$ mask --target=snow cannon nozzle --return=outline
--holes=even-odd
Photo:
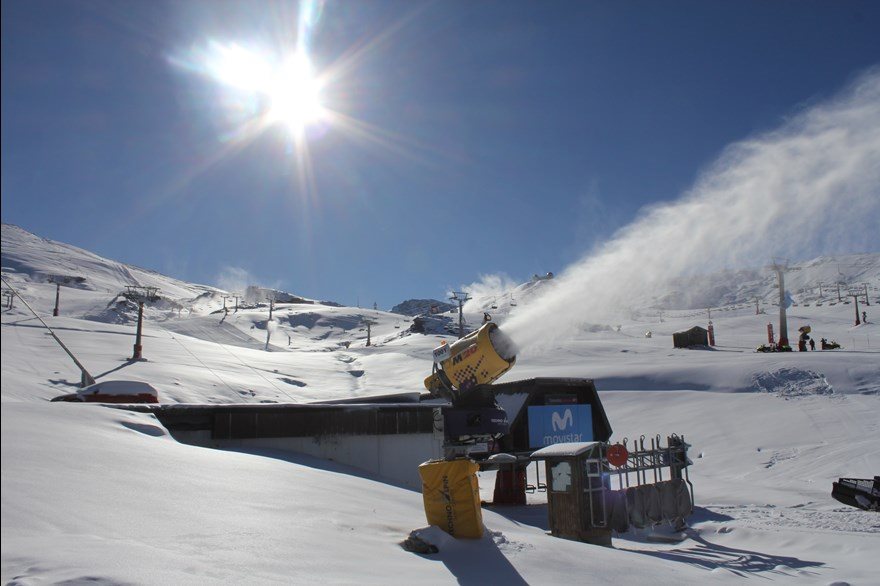
[[[461,393],[477,385],[490,384],[512,368],[516,360],[516,346],[512,339],[502,332],[496,323],[490,321],[485,323],[477,330],[451,344],[444,343],[434,350],[434,368],[432,374],[424,380],[425,386],[430,392],[444,396],[455,402]]]

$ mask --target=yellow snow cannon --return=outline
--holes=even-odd
[[[516,360],[516,348],[512,340],[501,331],[496,323],[489,321],[477,330],[450,344],[444,342],[434,350],[434,365],[432,374],[424,380],[425,387],[432,393],[443,395],[455,401],[458,395],[476,385],[489,384],[496,380],[513,367]]]

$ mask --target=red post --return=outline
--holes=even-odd
[[[138,318],[136,338],[132,360],[142,360],[142,333],[143,311],[144,301],[138,301]]]
[[[708,336],[709,346],[715,346],[714,327],[712,321],[710,320],[708,324]]]
[[[768,343],[772,346],[774,343],[774,334],[772,322],[767,324],[768,339]]]
[[[509,465],[502,465],[497,472],[493,501],[494,504],[516,505],[526,505],[526,468],[518,464],[511,464]]]

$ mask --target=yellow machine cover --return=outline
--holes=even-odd
[[[504,335],[494,321],[485,324],[479,329],[456,341],[449,348],[449,357],[440,363],[443,372],[455,389],[464,391],[476,385],[491,383],[512,368],[516,361],[515,348],[512,341]],[[441,379],[436,372],[425,379],[425,387],[433,393],[442,387]]]
[[[467,459],[458,459],[450,461],[429,461],[419,465],[425,511],[428,523],[439,527],[456,538],[482,538],[483,528],[478,481],[476,473],[479,468],[477,464]]]

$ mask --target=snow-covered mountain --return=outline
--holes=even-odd
[[[775,272],[767,266],[760,269],[743,269],[671,279],[663,288],[649,291],[634,291],[629,302],[636,312],[656,313],[660,310],[682,311],[714,309],[724,311],[747,307],[767,307],[778,303],[778,280]],[[866,291],[872,304],[880,305],[880,253],[859,254],[819,257],[808,261],[788,263],[785,273],[785,288],[795,304],[824,303],[830,305],[846,301],[848,295],[855,293],[863,298]],[[465,306],[466,313],[475,315],[487,312],[493,314],[506,315],[519,305],[525,305],[556,285],[556,280],[533,280],[519,285],[475,296]]]
[[[163,297],[178,301],[198,298],[206,293],[219,294],[223,292],[217,288],[187,283],[155,272],[101,257],[93,253],[71,245],[39,237],[15,225],[2,223],[2,268],[4,275],[16,276],[19,283],[45,283],[55,276],[73,276],[85,278],[83,282],[73,287],[101,293],[119,293],[129,286],[158,287]]]
[[[880,255],[875,253],[834,256],[823,256],[807,261],[789,263],[785,275],[785,287],[795,303],[841,302],[849,292],[863,294],[866,286],[872,303],[880,301]],[[703,309],[709,307],[717,308],[748,304],[754,305],[757,300],[761,304],[778,302],[778,280],[774,271],[766,267],[761,269],[735,270],[674,280],[668,290],[656,296],[653,305],[659,309]]]
[[[456,306],[445,302],[434,299],[409,299],[394,306],[390,312],[409,316],[424,315],[429,315],[439,313],[445,313],[457,308]]]
[[[769,304],[774,298],[773,280],[762,272],[710,277],[718,291],[709,298],[718,345],[712,350],[673,350],[671,333],[708,322],[703,303],[675,304],[693,284],[653,294],[622,323],[585,325],[569,337],[522,351],[504,381],[543,376],[594,378],[615,433],[612,440],[676,432],[685,435],[692,448],[696,509],[684,542],[653,543],[645,532],[615,536],[613,549],[557,539],[547,534],[546,493],[529,494],[529,507],[484,509],[485,537],[474,542],[437,536],[440,552],[423,556],[405,552],[398,544],[414,529],[425,526],[421,495],[332,462],[286,453],[224,452],[177,444],[153,416],[90,405],[51,403],[47,400],[77,388],[78,369],[17,299],[2,314],[2,578],[5,583],[71,582],[138,583],[568,583],[573,575],[588,583],[738,583],[749,577],[780,583],[872,583],[876,577],[872,555],[880,546],[877,516],[842,506],[828,496],[838,476],[869,477],[880,472],[880,453],[875,447],[880,417],[880,329],[874,299],[879,255],[875,253],[800,263],[785,281],[797,305],[789,310],[789,328],[810,324],[816,336],[838,340],[844,347],[836,352],[755,353],[776,310],[755,314],[752,295]],[[275,303],[270,320],[268,304],[221,312],[224,292],[125,265],[3,225],[2,274],[65,342],[97,380],[139,380],[157,387],[162,402],[221,403],[300,402],[418,392],[431,368],[431,350],[450,336],[445,329],[414,335],[412,317],[395,313],[314,303]],[[465,309],[468,323],[477,324],[485,310],[501,325],[557,286],[553,280],[527,283],[472,300]],[[147,311],[142,361],[130,361],[135,328],[114,309],[125,285],[158,286],[166,300]],[[836,301],[836,288],[813,294],[815,279],[833,279],[842,272],[848,285],[869,284],[868,323],[853,324],[853,306]],[[51,317],[56,292],[49,275],[76,275],[86,280],[61,290],[61,316]],[[493,473],[480,473],[482,498],[492,500]]]

